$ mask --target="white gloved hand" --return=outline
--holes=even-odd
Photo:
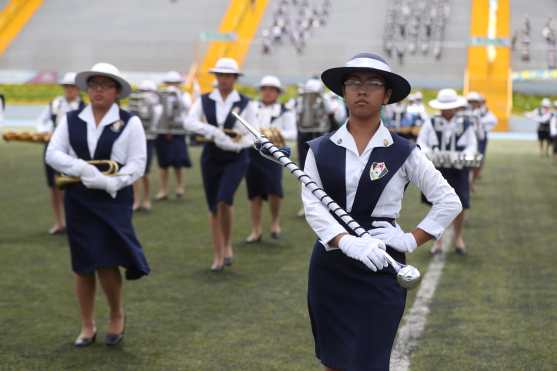
[[[222,130],[221,131],[218,127],[208,124],[203,124],[199,131],[199,134],[205,137],[210,140],[211,140],[217,136],[221,133],[224,134]]]
[[[375,272],[382,269],[388,265],[388,262],[384,252],[385,248],[385,244],[379,239],[368,237],[362,237],[362,238],[350,235],[345,235],[339,241],[338,246],[345,255],[356,260],[360,261],[370,269]]]
[[[386,221],[378,221],[371,223],[375,228],[368,231],[371,236],[381,240],[387,245],[400,252],[404,253],[408,252],[409,253],[413,252],[417,247],[417,243],[412,233],[405,233],[398,224],[395,226]]]
[[[92,166],[85,161],[81,159],[75,159],[72,163],[71,168],[67,170],[66,174],[72,176],[81,176],[83,170],[87,165]]]
[[[96,173],[90,176],[82,176],[81,180],[85,187],[92,189],[97,189],[106,191],[112,198],[115,198],[118,190],[117,187],[117,182],[116,178],[104,175],[96,168]]]
[[[100,175],[100,172],[97,167],[88,163],[87,163],[80,169],[80,173],[79,176],[81,177],[85,177],[90,178],[96,176],[98,172]]]
[[[228,135],[224,134],[225,135],[219,135],[215,136],[214,141],[215,145],[219,148],[226,151],[238,152],[244,148],[240,145],[240,144],[233,141]]]

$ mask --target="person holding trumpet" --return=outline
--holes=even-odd
[[[256,149],[249,149],[250,163],[246,175],[247,194],[250,202],[251,222],[252,226],[250,235],[246,238],[245,243],[252,243],[261,241],[262,236],[261,213],[263,200],[269,200],[271,215],[271,238],[276,239],[280,237],[281,230],[279,216],[281,201],[283,196],[282,179],[282,166],[274,163],[261,156]],[[280,147],[285,145],[284,140],[295,140],[297,136],[296,118],[294,112],[286,108],[284,104],[277,103],[282,90],[281,82],[277,77],[268,75],[262,78],[259,86],[260,94],[260,100],[252,103],[256,109],[256,121],[262,131],[269,130],[275,130],[270,132],[269,139],[278,139],[283,143],[274,143]]]
[[[125,318],[122,290],[122,277],[119,267],[125,268],[125,279],[134,280],[149,274],[150,270],[141,245],[136,237],[132,224],[133,183],[143,175],[146,161],[146,140],[141,120],[118,107],[118,100],[127,97],[131,91],[130,85],[115,66],[107,63],[97,63],[91,69],[77,74],[76,83],[79,88],[87,92],[91,103],[82,109],[68,113],[61,121],[54,133],[46,152],[46,162],[59,172],[72,176],[80,177],[80,182],[66,187],[64,205],[67,218],[67,231],[71,255],[71,261],[76,280],[76,293],[80,308],[81,332],[73,344],[77,347],[88,346],[95,341],[97,332],[94,315],[96,282],[97,276],[109,304],[109,322],[105,340],[106,345],[116,345],[124,338]],[[120,165],[120,172],[114,176],[104,175],[89,161],[112,160]]]
[[[79,89],[75,84],[75,73],[69,71],[63,77],[60,83],[64,91],[64,95],[55,97],[41,113],[37,120],[37,124],[36,128],[38,133],[47,133],[51,135],[67,112],[83,108],[85,105],[79,93]],[[63,192],[55,186],[54,181],[55,173],[54,169],[45,162],[45,169],[47,184],[50,191],[51,206],[55,217],[55,224],[47,231],[51,235],[57,235],[65,232],[65,221],[63,211]],[[46,151],[47,145],[44,146]]]
[[[254,141],[251,135],[236,120],[230,112],[235,112],[245,117],[248,122],[255,122],[255,110],[249,99],[235,90],[235,84],[241,73],[235,60],[231,58],[220,58],[210,72],[216,76],[217,86],[211,93],[202,95],[192,106],[185,124],[185,128],[203,135],[212,137],[213,141],[205,143],[201,158],[201,167],[203,183],[210,216],[214,253],[211,271],[217,272],[222,270],[224,266],[232,264],[233,254],[231,235],[233,220],[233,202],[235,193],[248,168],[249,158],[247,149],[253,145]]]

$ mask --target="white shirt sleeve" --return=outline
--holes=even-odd
[[[78,170],[83,163],[83,160],[76,158],[76,157],[71,148],[69,140],[67,117],[64,116],[55,130],[51,138],[46,151],[45,160],[49,165],[59,172],[73,176],[80,176]]]
[[[125,164],[119,171],[120,174],[127,174],[115,177],[117,182],[117,189],[119,190],[134,183],[135,181],[143,176],[145,169],[147,156],[146,143],[146,138],[141,120],[136,115],[129,120],[125,130],[128,130],[126,154],[126,159]]]
[[[201,101],[201,99],[197,99],[193,104],[190,109],[184,122],[184,127],[186,130],[194,132],[201,135],[205,135],[206,131],[204,130],[207,123],[202,121],[203,115],[203,111]]]
[[[52,132],[53,128],[54,128],[54,124],[51,119],[51,111],[50,102],[49,105],[42,110],[39,116],[36,121],[36,128],[37,132],[41,133],[45,133]]]
[[[343,233],[347,233],[346,229],[332,216],[327,208],[313,195],[309,189],[302,185],[301,197],[303,202],[306,220],[318,237],[323,243],[328,243],[339,234]],[[318,171],[314,155],[311,149],[309,149],[304,166],[304,171],[319,187],[323,187],[321,181]]]
[[[460,212],[462,208],[461,202],[453,189],[441,174],[425,156],[420,149],[415,148],[403,165],[409,181],[419,189],[433,205],[424,219],[418,224],[417,228],[421,229],[432,236],[436,239],[440,238],[443,232],[447,227]]]
[[[459,143],[465,145],[464,153],[472,155],[476,154],[478,151],[478,147],[477,138],[473,125],[470,125],[465,132],[461,138],[460,137]]]
[[[488,111],[485,115],[485,116],[481,118],[482,123],[484,127],[487,132],[491,131],[497,124],[498,121],[496,116],[490,111]]]
[[[288,110],[281,116],[281,130],[283,137],[286,141],[291,141],[296,140],[297,136],[296,115],[292,110]]]
[[[553,115],[550,122],[550,136],[552,137],[556,137],[557,135],[557,116],[555,115]]]

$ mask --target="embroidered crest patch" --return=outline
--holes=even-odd
[[[380,163],[373,162],[370,169],[370,177],[372,181],[378,180],[388,173],[388,170],[384,162],[380,162]]]
[[[110,128],[113,132],[117,133],[121,130],[124,125],[124,123],[122,120],[118,120],[111,124]]]

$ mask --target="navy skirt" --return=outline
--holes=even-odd
[[[243,150],[238,153],[221,150],[211,143],[207,143],[203,149],[201,157],[201,170],[204,189],[209,210],[213,214],[217,212],[217,206],[219,202],[223,202],[228,205],[233,205],[234,195],[242,180],[246,173],[249,163],[249,158],[247,150]]]
[[[478,141],[478,152],[485,156],[488,142],[487,133],[485,139],[479,140]]]
[[[115,200],[104,191],[88,189],[81,184],[66,188],[64,202],[66,215],[67,233],[70,247],[72,268],[74,272],[83,275],[93,274],[97,268],[122,267],[126,269],[126,279],[133,280],[149,274],[150,269],[142,248],[135,234],[132,224],[132,210],[133,194],[131,186],[120,190]]]
[[[260,197],[266,200],[269,195],[275,195],[281,198],[283,197],[282,176],[282,166],[271,161],[260,155],[258,151],[253,148],[249,150],[250,163],[246,173],[246,180],[248,199],[252,199],[256,197]]]
[[[440,168],[439,170],[443,176],[447,181],[454,189],[460,200],[464,209],[470,209],[469,168],[460,169],[450,168]]]
[[[180,167],[190,167],[192,166],[187,145],[185,139],[185,135],[170,135],[162,134],[157,136],[155,145],[158,162],[159,167],[165,169],[169,167],[179,168]]]
[[[43,156],[43,160],[46,178],[47,185],[50,189],[55,187],[55,176],[58,174],[55,169],[54,169],[46,163],[45,157],[46,153],[46,150],[48,146],[48,142],[44,147]]]
[[[320,242],[315,243],[310,262],[308,288],[308,307],[315,344],[315,352],[318,359],[327,367],[341,369],[345,371],[389,370],[390,355],[400,321],[404,311],[406,299],[406,290],[397,283],[394,271],[390,266],[379,272],[373,272],[362,263],[346,256],[340,249],[327,252]],[[404,261],[404,256],[389,248],[389,253],[398,261]]]
[[[150,139],[148,140],[147,141],[147,154],[146,165],[144,175],[145,175],[149,174],[153,157],[156,139]]]

